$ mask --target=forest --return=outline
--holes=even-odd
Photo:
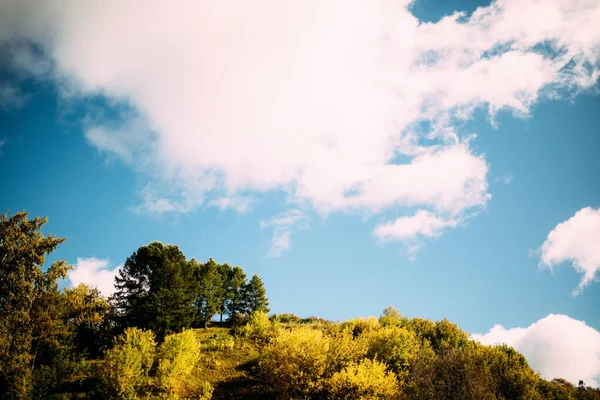
[[[242,268],[210,259],[205,262],[187,258],[176,245],[154,242],[140,247],[131,254],[116,277],[114,295],[106,299],[96,288],[83,285],[63,288],[61,283],[71,268],[64,260],[45,265],[46,259],[65,239],[42,233],[46,218],[30,218],[25,211],[12,215],[0,214],[0,399],[11,399],[400,399],[414,400],[539,399],[600,399],[600,390],[580,381],[575,383],[556,377],[551,380],[543,379],[516,350],[503,344],[487,346],[470,339],[468,333],[446,319],[439,321],[406,317],[393,307],[387,307],[379,317],[357,318],[341,322],[328,321],[315,317],[301,318],[293,314],[269,314],[269,303],[263,282],[257,274],[248,279]]]

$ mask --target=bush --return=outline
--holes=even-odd
[[[350,329],[352,332],[354,337],[357,337],[363,334],[374,330],[379,327],[379,323],[377,319],[373,317],[366,318],[357,318],[346,321],[341,324],[341,328],[346,329]]]
[[[404,319],[398,310],[391,306],[389,306],[384,310],[382,315],[379,318],[379,324],[384,327],[391,326],[401,326]]]
[[[330,338],[326,336],[320,331],[305,327],[300,327],[290,331],[282,331],[266,348],[259,362],[259,372],[265,382],[289,396],[307,396],[314,395],[320,392],[322,388],[322,380],[326,371],[327,363],[327,355],[330,344]]]
[[[335,373],[328,381],[328,390],[329,398],[334,399],[363,399],[367,400],[382,399],[390,399],[397,398],[399,394],[399,388],[395,376],[391,373],[387,371],[385,365],[377,361],[373,361],[366,359],[358,364],[354,364],[349,366],[342,371]]]
[[[301,322],[301,318],[291,313],[286,313],[282,314],[276,314],[272,315],[269,319],[274,322],[285,323],[299,323]]]
[[[367,353],[367,358],[381,360],[390,370],[399,375],[400,379],[405,377],[410,367],[419,354],[419,342],[414,332],[398,327],[386,327],[366,334],[364,339],[367,343],[368,348]]]
[[[327,355],[327,368],[326,375],[328,376],[343,369],[346,366],[357,363],[363,359],[367,351],[367,342],[359,338],[354,339],[352,329],[345,328],[331,334],[331,338]]]
[[[193,331],[191,330],[184,330],[183,332],[166,336],[164,343],[160,346],[158,362],[157,375],[161,388],[170,393],[180,393],[185,385],[186,380],[191,374],[197,366],[200,359],[200,346]]]
[[[235,338],[231,335],[227,333],[215,333],[208,338],[209,339],[202,341],[201,346],[202,350],[207,351],[216,351],[233,350],[235,343]]]
[[[278,334],[278,326],[277,322],[271,322],[266,314],[262,312],[257,312],[252,315],[248,323],[240,329],[240,333],[244,336],[261,343],[267,343]]]
[[[156,343],[154,333],[136,328],[128,328],[115,342],[114,347],[106,352],[105,357],[100,374],[100,378],[109,397],[115,397],[121,399],[135,399],[142,390],[148,386],[148,375],[153,363]]]

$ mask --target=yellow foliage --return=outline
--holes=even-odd
[[[325,375],[327,364],[327,356],[331,340],[320,331],[305,327],[300,327],[290,331],[283,331],[266,347],[262,358],[259,364],[261,375],[267,383],[285,393],[306,396],[320,392],[322,388],[322,379]]]
[[[156,344],[154,338],[154,334],[150,331],[144,331],[137,328],[128,328],[116,341],[114,347],[106,352],[100,377],[103,382],[104,388],[113,396],[120,399],[134,399],[138,397],[138,393],[144,390],[148,385],[148,374],[153,363]]]
[[[164,342],[160,347],[159,351],[158,366],[156,374],[162,388],[170,392],[177,393],[185,386],[185,382],[197,366],[200,359],[200,345],[193,330],[185,330],[180,333],[169,335],[165,338]]]
[[[356,318],[348,320],[342,323],[341,326],[344,329],[350,329],[355,337],[359,336],[364,333],[370,332],[379,328],[379,321],[374,317],[369,317],[365,318]]]
[[[251,315],[249,322],[245,326],[241,328],[241,334],[244,336],[259,342],[267,343],[278,334],[278,322],[270,320],[266,313],[258,311]]]
[[[420,343],[414,332],[400,327],[392,326],[367,333],[364,337],[368,348],[367,353],[367,357],[371,359],[377,359],[387,365],[390,370],[398,374],[402,378],[404,378],[409,368],[418,356],[420,348]]]
[[[367,342],[358,338],[355,339],[351,329],[348,328],[342,329],[332,334],[330,342],[327,360],[328,360],[327,373],[328,376],[351,364],[359,362],[366,355],[367,349]]]
[[[327,381],[328,397],[332,399],[363,399],[368,400],[397,398],[399,394],[399,390],[397,382],[393,373],[386,371],[385,365],[377,361],[373,361],[366,359],[359,363],[351,365],[346,368],[342,371],[336,373]]]

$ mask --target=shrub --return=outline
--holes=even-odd
[[[377,319],[373,317],[366,318],[359,318],[351,319],[342,323],[341,326],[344,329],[349,328],[352,332],[354,337],[360,336],[362,334],[376,329],[379,327],[379,323]]]
[[[382,315],[379,318],[379,324],[384,327],[391,326],[401,326],[404,319],[398,310],[391,306],[389,306],[384,310]]]
[[[299,323],[301,322],[301,318],[291,313],[286,313],[282,314],[276,314],[272,315],[269,319],[274,322],[285,323]]]
[[[250,318],[249,322],[241,328],[240,333],[244,336],[261,343],[267,343],[278,334],[278,326],[277,322],[271,322],[266,314],[262,312],[255,312]]]
[[[398,327],[388,327],[382,328],[377,331],[372,331],[366,334],[364,339],[367,343],[368,348],[367,353],[367,358],[381,360],[392,372],[399,374],[400,378],[404,378],[410,366],[417,357],[419,353],[419,342],[414,332]]]
[[[343,369],[344,367],[358,362],[363,359],[367,351],[367,345],[366,341],[359,338],[354,339],[352,329],[345,328],[331,334],[331,338],[327,355],[327,368],[326,375],[328,376]]]
[[[209,339],[202,341],[201,346],[202,350],[207,351],[216,351],[233,350],[235,343],[235,339],[232,335],[225,333],[215,333],[208,338]]]
[[[385,365],[375,360],[366,359],[358,364],[354,364],[347,367],[342,371],[335,373],[328,381],[327,385],[329,398],[334,399],[363,399],[368,400],[397,398],[399,394],[399,388],[395,376],[391,373],[387,371]]]
[[[327,355],[331,340],[320,331],[305,327],[300,327],[291,331],[282,331],[266,348],[259,362],[259,373],[267,383],[290,396],[307,396],[314,395],[320,392],[322,388],[322,381],[327,365]]]
[[[157,373],[156,374],[162,388],[168,392],[173,393],[179,393],[184,386],[186,381],[197,366],[200,358],[200,346],[193,331],[191,330],[185,330],[179,333],[166,336],[164,343],[160,346],[159,353]]]
[[[115,342],[115,346],[106,352],[103,364],[100,370],[100,378],[109,397],[114,397],[122,399],[134,399],[148,384],[148,374],[153,363],[156,343],[154,334],[150,331],[146,331],[135,328],[128,328]]]

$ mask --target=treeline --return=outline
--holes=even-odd
[[[115,285],[116,291],[109,301],[115,306],[117,324],[122,328],[133,327],[152,330],[160,339],[170,332],[178,332],[186,328],[197,327],[206,327],[214,316],[219,315],[221,323],[224,317],[232,325],[242,324],[247,317],[257,311],[268,312],[268,301],[263,283],[259,276],[255,275],[248,281],[242,267],[216,263],[211,257],[207,263],[200,263],[194,259],[187,260],[177,245],[164,245],[159,242],[154,242],[146,246],[142,246],[129,257],[117,275]]]
[[[59,290],[58,281],[66,277],[70,267],[61,260],[44,269],[44,260],[64,239],[43,235],[41,230],[46,220],[39,218],[30,220],[23,211],[10,217],[0,213],[0,399],[173,399],[188,398],[205,399],[383,399],[418,400],[600,400],[600,391],[581,382],[576,385],[561,379],[546,380],[533,370],[521,354],[506,345],[486,346],[470,339],[469,335],[452,322],[403,317],[395,308],[388,307],[379,318],[362,318],[336,323],[314,317],[302,318],[289,314],[267,316],[268,302],[263,284],[257,275],[248,280],[242,269],[210,260],[204,263],[186,258],[177,246],[154,243],[141,247],[128,258],[115,281],[116,293],[107,300],[95,289],[85,285]],[[228,328],[205,328],[217,316],[228,324]]]
[[[217,314],[231,326],[241,325],[255,312],[269,312],[268,301],[263,283],[257,274],[248,280],[242,268],[218,263],[211,259],[203,264],[193,259],[188,260],[177,246],[155,242],[139,248],[127,260],[115,280],[115,294],[108,299],[104,298],[97,289],[84,285],[60,290],[58,284],[72,267],[64,261],[59,261],[44,269],[45,257],[55,250],[65,239],[41,234],[46,218],[29,219],[27,212],[19,212],[14,215],[0,214],[0,399],[50,398],[53,393],[90,391],[102,373],[90,372],[97,365],[86,361],[102,358],[116,344],[115,339],[128,329],[134,328],[152,332],[152,337],[162,342],[171,334],[195,327],[206,327]]]

